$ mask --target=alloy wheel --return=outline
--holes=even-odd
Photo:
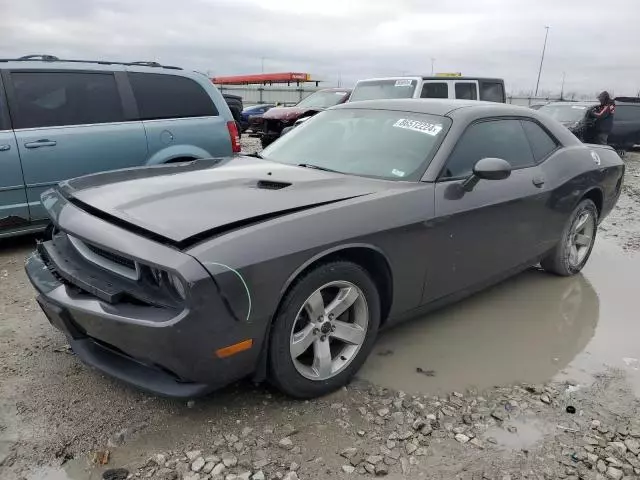
[[[571,267],[575,268],[581,265],[584,260],[589,253],[595,237],[595,220],[592,214],[588,211],[582,211],[579,215],[573,227],[568,239],[568,260]]]
[[[290,353],[296,370],[307,379],[319,381],[331,378],[343,371],[357,355],[366,338],[369,319],[368,305],[364,294],[355,284],[345,281],[333,281],[322,286],[310,295],[299,310],[293,325],[290,340]]]

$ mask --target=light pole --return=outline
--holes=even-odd
[[[563,100],[563,96],[565,80],[565,72],[563,72],[562,77],[562,82],[561,89],[560,98],[561,102]]]
[[[534,96],[537,97],[539,84],[544,58],[546,47],[549,30],[550,26],[545,26],[546,31],[545,33],[545,37],[543,47],[540,64],[537,80],[535,92]]]
[[[431,76],[435,75],[434,74],[434,68],[435,58],[431,58]]]

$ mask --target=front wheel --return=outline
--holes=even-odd
[[[346,384],[362,365],[373,347],[380,321],[380,302],[377,288],[367,272],[359,265],[346,261],[336,261],[319,266],[297,281],[287,294],[275,319],[271,334],[269,351],[270,381],[283,392],[296,398],[310,398],[324,395]]]
[[[547,271],[562,276],[570,276],[580,272],[589,258],[595,242],[597,227],[598,212],[594,203],[588,199],[584,199],[575,208],[564,229],[559,243],[541,262],[541,266]]]

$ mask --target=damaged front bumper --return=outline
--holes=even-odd
[[[64,333],[74,351],[83,362],[109,375],[148,391],[165,396],[185,398],[202,395],[250,374],[255,368],[264,331],[242,316],[242,299],[234,298],[235,291],[244,290],[245,286],[238,287],[235,275],[225,271],[208,271],[194,258],[175,249],[141,237],[88,214],[61,197],[55,199],[58,208],[51,210],[53,221],[60,230],[52,240],[39,244],[38,248],[27,260],[25,269],[31,282],[38,292],[37,301],[52,325]],[[74,227],[73,235],[92,245],[126,254],[137,262],[165,268],[180,275],[185,281],[187,295],[183,302],[159,298],[145,291],[133,282],[87,260],[75,250],[66,229]],[[215,355],[218,350],[249,339],[254,347],[225,358]],[[112,248],[119,243],[120,250]],[[125,251],[121,245],[129,245]]]

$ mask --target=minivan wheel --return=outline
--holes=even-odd
[[[598,212],[594,203],[588,199],[584,199],[576,206],[563,231],[561,239],[557,245],[541,262],[541,266],[547,271],[562,276],[568,276],[576,274],[581,271],[589,258],[594,245],[597,231]]]
[[[321,265],[308,273],[296,282],[287,294],[275,319],[271,334],[269,353],[270,381],[283,392],[296,398],[311,398],[326,394],[346,384],[360,368],[373,347],[380,322],[380,300],[377,288],[367,272],[359,265],[346,261],[336,261]]]

